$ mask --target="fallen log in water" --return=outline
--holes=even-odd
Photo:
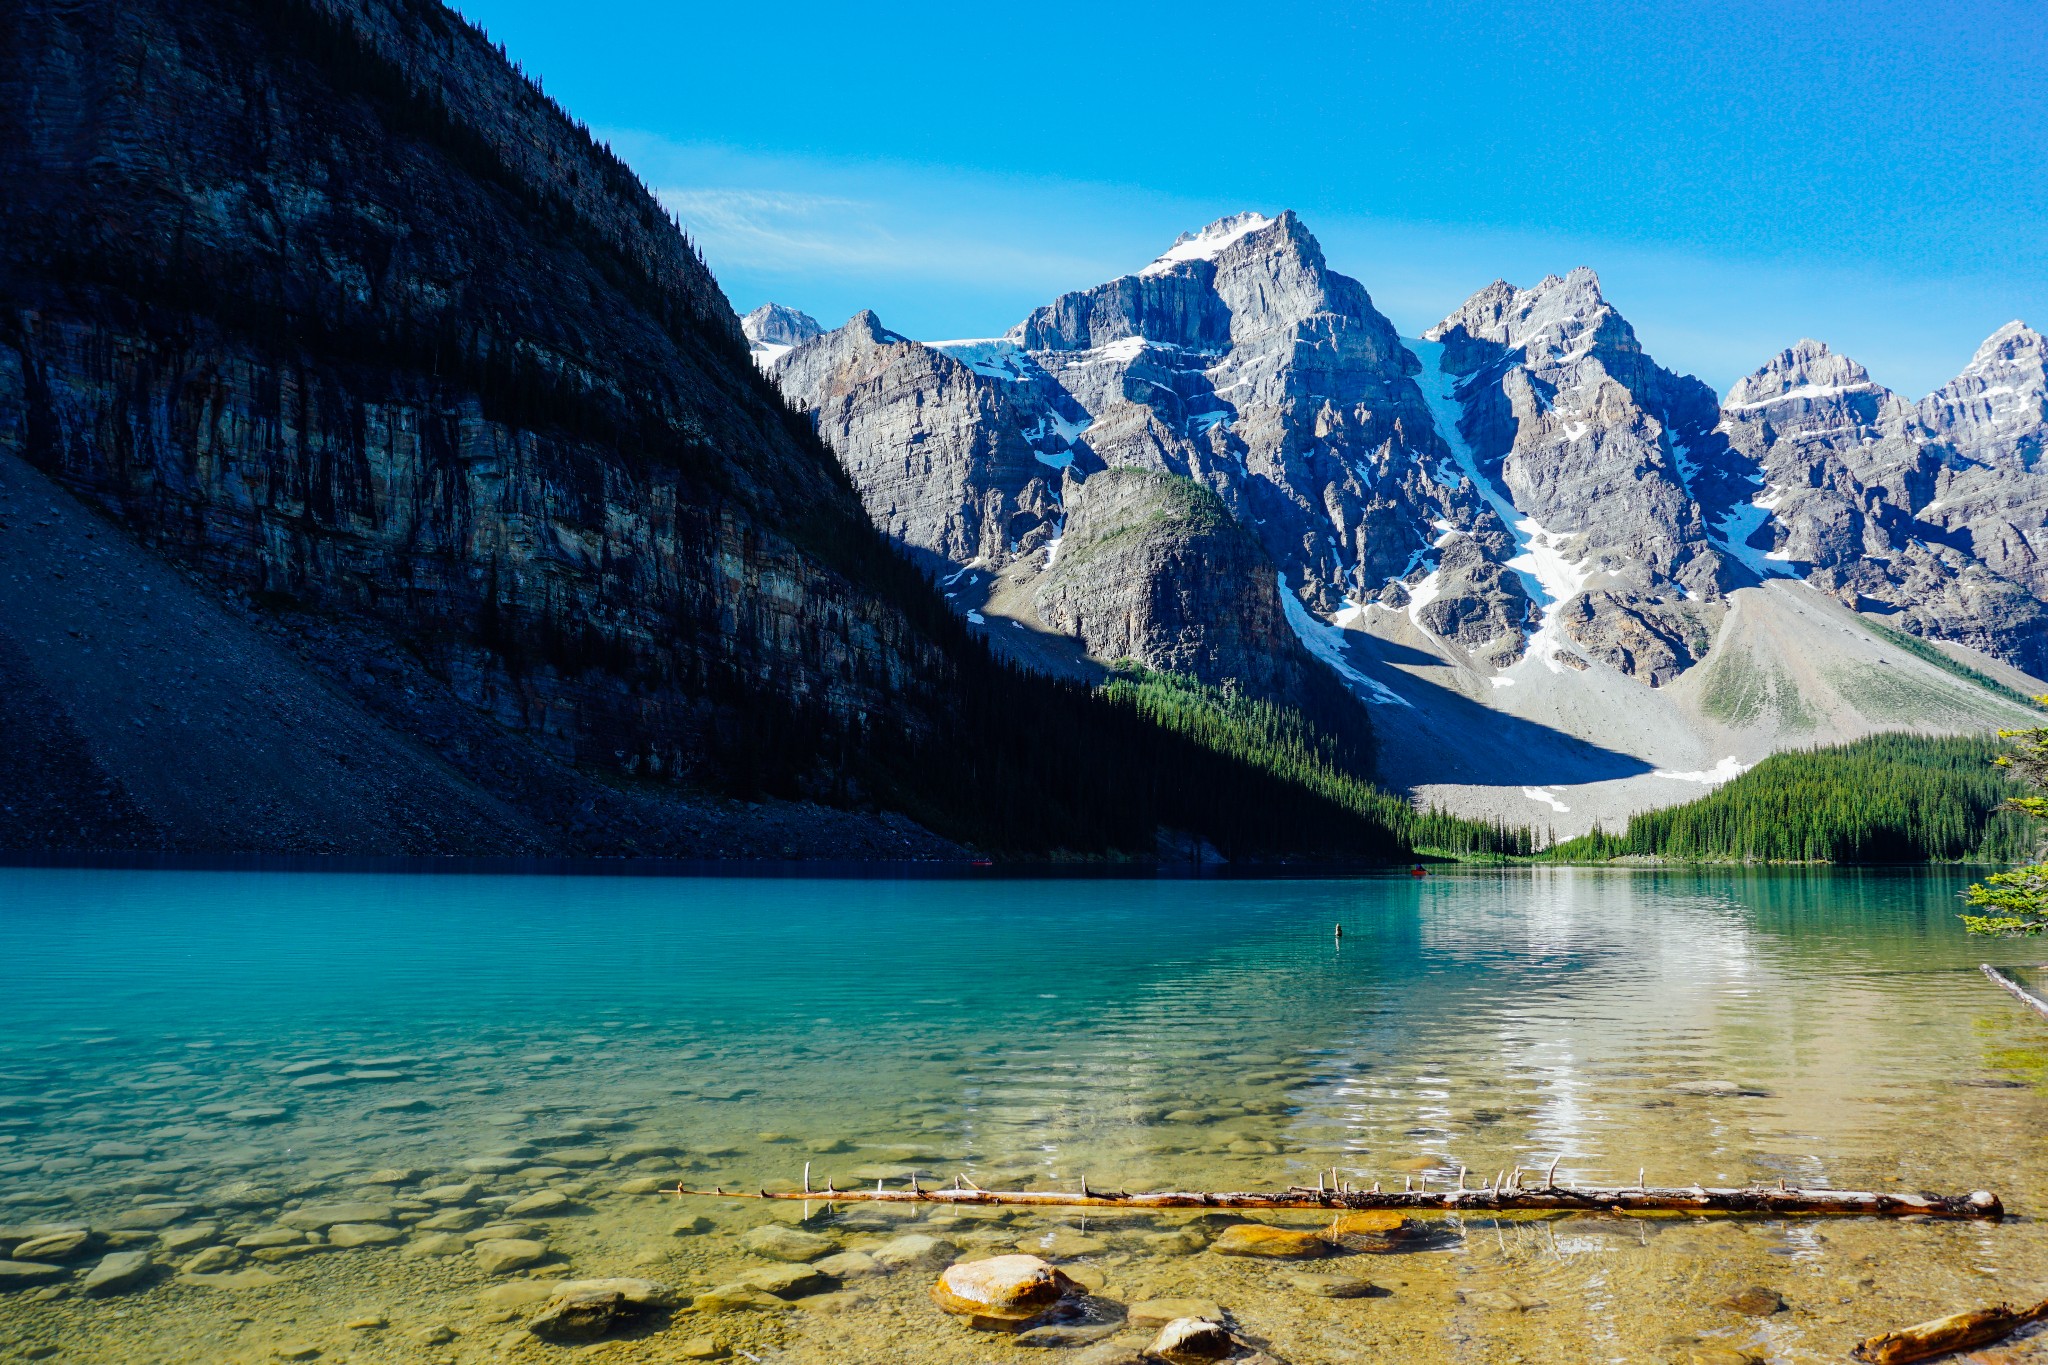
[[[1981,971],[1992,981],[2011,994],[2023,1004],[2037,1013],[2048,1016],[2048,1002],[2028,990],[2006,972],[1988,963],[1981,965]]]
[[[1079,1192],[982,1190],[961,1179],[946,1188],[920,1188],[913,1176],[907,1188],[840,1189],[811,1187],[807,1166],[803,1189],[787,1191],[672,1188],[672,1195],[780,1200],[1087,1207],[1253,1209],[1322,1211],[1385,1210],[1416,1212],[1567,1211],[1618,1213],[1687,1213],[1776,1217],[1863,1216],[1998,1220],[2003,1216],[2002,1200],[1990,1191],[1976,1191],[1966,1195],[1910,1194],[1790,1188],[1783,1184],[1740,1188],[1672,1187],[1579,1188],[1521,1183],[1521,1172],[1505,1173],[1477,1188],[1466,1188],[1462,1172],[1457,1187],[1441,1190],[1407,1188],[1399,1192],[1359,1189],[1340,1182],[1268,1192],[1161,1191],[1138,1193],[1094,1191],[1083,1179]]]
[[[2048,1299],[2029,1308],[2017,1309],[2003,1304],[1964,1312],[1864,1339],[1852,1352],[1854,1357],[1871,1365],[1904,1365],[1954,1351],[1990,1344],[2007,1336],[2023,1325],[2048,1317]]]

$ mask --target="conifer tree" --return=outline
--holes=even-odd
[[[1988,913],[1962,915],[1970,933],[2000,936],[2038,935],[2048,928],[2048,864],[2036,863],[1993,875],[1964,891],[1966,903]],[[1998,766],[2014,771],[2033,789],[2033,793],[2010,798],[2006,805],[2035,819],[2048,822],[2048,796],[2039,794],[2048,789],[2048,727],[2000,732],[2000,737],[2017,741],[2011,751],[1995,760]],[[2048,705],[2048,696],[2038,699]]]

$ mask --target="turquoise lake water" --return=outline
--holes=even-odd
[[[1261,1264],[1204,1251],[1216,1228],[1181,1214],[1121,1216],[678,1200],[657,1183],[751,1188],[786,1181],[972,1180],[985,1187],[1266,1188],[1337,1171],[1365,1183],[1557,1164],[1560,1182],[1774,1181],[1871,1189],[1996,1189],[2016,1211],[2048,1208],[2048,1025],[1987,984],[1978,962],[2029,963],[2029,947],[1968,940],[1954,914],[1966,873],[1504,871],[1336,880],[848,879],[0,869],[0,1237],[89,1230],[57,1275],[0,1280],[0,1357],[112,1360],[469,1360],[567,1357],[524,1329],[550,1278],[634,1274],[693,1297],[771,1269],[755,1229],[794,1219],[841,1251],[871,1251],[916,1230],[969,1257],[1034,1246],[1090,1284],[1108,1319],[1161,1298],[1205,1301],[1281,1360],[1835,1360],[1860,1335],[1982,1302],[2048,1292],[2048,1244],[2029,1218],[1988,1225],[1451,1219],[1405,1253]],[[630,1340],[573,1349],[600,1359],[1081,1360],[1150,1339],[1137,1315],[1091,1346],[1037,1349],[969,1330],[929,1303],[929,1265],[822,1276],[789,1297],[729,1295],[647,1321]],[[480,1264],[468,1234],[510,1223],[545,1253],[496,1275]],[[151,1269],[120,1293],[85,1295],[83,1274],[113,1249],[146,1251]],[[277,1231],[328,1205],[367,1203],[350,1237]],[[1756,1319],[1721,1305],[1752,1282],[1782,1294],[1786,1310]],[[1384,1296],[1327,1299],[1307,1274],[1372,1280]]]

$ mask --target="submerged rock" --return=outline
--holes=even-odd
[[[836,1251],[838,1247],[834,1241],[819,1234],[777,1224],[769,1224],[751,1230],[741,1239],[747,1249],[757,1255],[784,1262],[809,1262]]]
[[[811,1264],[815,1270],[840,1280],[852,1279],[882,1273],[883,1267],[874,1256],[858,1251],[847,1251],[824,1257]]]
[[[237,1271],[220,1273],[185,1273],[177,1277],[177,1283],[228,1290],[242,1290],[267,1288],[284,1282],[282,1277],[262,1269],[253,1267]]]
[[[468,1243],[462,1238],[452,1233],[435,1232],[416,1237],[405,1247],[404,1254],[410,1258],[458,1256],[468,1250]]]
[[[477,1242],[472,1249],[479,1267],[487,1274],[503,1274],[534,1264],[547,1254],[547,1247],[541,1242],[517,1238],[500,1238]]]
[[[463,1232],[476,1227],[486,1217],[481,1210],[465,1207],[449,1207],[412,1225],[417,1229],[434,1232]]]
[[[1784,1309],[1786,1305],[1781,1295],[1776,1291],[1764,1286],[1752,1285],[1737,1291],[1721,1301],[1721,1306],[1745,1315],[1755,1317],[1767,1317]]]
[[[115,1231],[159,1231],[186,1218],[193,1210],[187,1205],[158,1205],[124,1210],[114,1215],[109,1225]]]
[[[33,1284],[38,1284],[65,1278],[70,1272],[61,1265],[13,1260],[0,1260],[0,1292]]]
[[[183,1269],[186,1274],[211,1274],[226,1270],[240,1263],[242,1258],[240,1253],[232,1248],[224,1246],[212,1246],[202,1250],[185,1263]]]
[[[404,1239],[405,1233],[396,1227],[372,1223],[343,1223],[330,1226],[326,1233],[329,1243],[339,1249],[390,1244]]]
[[[1315,1232],[1250,1223],[1227,1226],[1209,1248],[1220,1255],[1277,1259],[1307,1259],[1327,1255],[1332,1249],[1331,1244]]]
[[[769,1311],[790,1309],[791,1305],[780,1298],[746,1284],[730,1283],[694,1296],[692,1306],[697,1312],[709,1314],[737,1311]]]
[[[1015,1243],[1019,1250],[1026,1253],[1065,1259],[1099,1254],[1107,1249],[1107,1244],[1099,1239],[1062,1227],[1022,1237]]]
[[[873,1259],[884,1268],[894,1270],[913,1268],[936,1268],[946,1265],[957,1255],[958,1248],[951,1242],[924,1233],[909,1233],[895,1238],[872,1250]]]
[[[553,1297],[530,1322],[527,1329],[534,1335],[555,1342],[593,1341],[607,1334],[630,1313],[624,1297],[616,1291],[585,1289]]]
[[[743,1274],[736,1283],[743,1286],[784,1299],[794,1299],[829,1291],[833,1286],[831,1279],[811,1266],[794,1264],[753,1269]]]
[[[1225,1315],[1222,1307],[1213,1301],[1185,1298],[1174,1298],[1136,1302],[1128,1306],[1128,1320],[1133,1326],[1156,1327],[1178,1319],[1189,1318],[1221,1321]]]
[[[958,1263],[947,1268],[933,1285],[930,1295],[944,1311],[968,1318],[969,1325],[979,1327],[1010,1327],[1034,1318],[1077,1288],[1073,1280],[1039,1257],[1019,1254]]]
[[[69,1261],[89,1254],[97,1240],[91,1232],[82,1228],[72,1228],[33,1237],[16,1245],[12,1254],[14,1259],[35,1262],[60,1262]]]
[[[278,1221],[285,1227],[308,1231],[322,1231],[336,1224],[370,1224],[391,1222],[396,1212],[390,1203],[359,1201],[322,1205],[313,1205],[286,1211]]]
[[[141,1286],[154,1271],[148,1254],[141,1251],[117,1251],[107,1254],[85,1277],[80,1289],[87,1295],[110,1295],[125,1292]]]
[[[1384,1296],[1389,1292],[1367,1280],[1339,1274],[1299,1274],[1288,1277],[1288,1284],[1299,1291],[1327,1298],[1342,1299]]]
[[[1125,1325],[1115,1322],[1090,1322],[1086,1323],[1055,1323],[1030,1328],[1018,1334],[1014,1339],[1014,1344],[1021,1347],[1069,1349],[1091,1345],[1118,1334]]]
[[[682,1297],[671,1287],[660,1282],[638,1277],[606,1277],[561,1282],[553,1288],[553,1295],[558,1297],[587,1292],[616,1293],[629,1306],[642,1309],[665,1309],[677,1307]]]
[[[1747,1087],[1732,1081],[1715,1079],[1674,1083],[1665,1087],[1666,1092],[1684,1095],[1706,1097],[1764,1096],[1765,1092],[1753,1087]]]
[[[543,1190],[517,1200],[505,1207],[503,1212],[508,1215],[517,1216],[546,1215],[562,1213],[574,1207],[573,1202],[567,1195],[555,1190]]]

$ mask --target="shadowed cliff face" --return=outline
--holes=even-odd
[[[793,433],[751,369],[723,294],[642,187],[457,20],[432,4],[50,4],[12,6],[3,79],[7,314],[0,324],[0,444],[117,511],[155,544],[231,586],[325,610],[371,612],[386,620],[471,700],[564,758],[634,773],[721,776],[720,737],[738,717],[817,732],[853,727],[930,669],[903,617],[839,574],[862,552],[859,508],[830,464]],[[764,770],[805,766],[793,753],[771,756]]]
[[[225,655],[187,669],[161,610],[111,611],[110,558],[52,570],[33,609],[0,612],[0,663],[42,689],[24,743],[50,756],[89,746],[111,792],[134,787],[155,820],[184,787],[161,771],[131,785],[114,766],[174,766],[179,734],[205,741],[204,787],[231,791],[238,772],[234,712],[272,686],[292,693],[257,729],[266,753],[290,755],[300,711],[387,754],[370,780],[344,741],[321,753],[321,781],[356,806],[339,834],[317,800],[292,805],[293,848],[720,852],[725,837],[668,838],[699,792],[784,795],[872,810],[879,843],[841,845],[859,856],[913,846],[892,810],[997,850],[1150,850],[1161,825],[1199,835],[1234,856],[1314,850],[1368,856],[1397,848],[1383,826],[1093,696],[998,665],[867,517],[839,462],[760,374],[718,285],[642,185],[453,14],[428,0],[20,0],[0,15],[0,513],[70,490],[159,557],[196,571],[179,618],[214,622],[222,601],[284,651],[249,640],[267,672],[239,687]],[[92,689],[62,685],[94,662],[93,643],[133,676],[112,693],[136,715],[120,736],[74,723]],[[224,816],[156,847],[281,846]],[[68,824],[84,788],[19,779]],[[53,661],[20,652],[46,621],[74,622]],[[480,834],[411,828],[465,802]],[[0,519],[8,556],[37,553],[22,526]]]

